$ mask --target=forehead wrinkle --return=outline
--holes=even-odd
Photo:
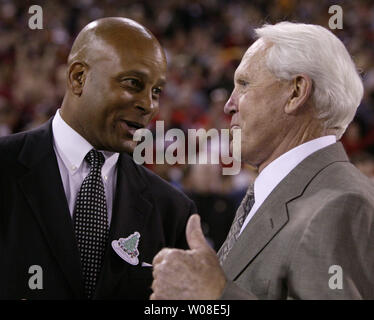
[[[235,80],[239,77],[247,77],[249,78],[251,74],[257,74],[257,76],[267,71],[271,72],[267,69],[266,62],[266,57],[267,51],[271,46],[272,44],[264,42],[261,38],[254,43],[249,47],[244,55],[240,64],[235,73]]]

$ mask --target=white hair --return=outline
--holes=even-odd
[[[324,120],[324,124],[327,129],[333,128],[337,130],[336,136],[339,140],[352,120],[363,96],[363,85],[354,63],[344,45],[332,32],[320,26],[316,25],[286,22],[281,22],[274,25],[266,25],[255,30],[257,36],[272,44],[267,53],[266,62],[268,69],[277,77],[282,79],[291,80],[297,75],[303,73],[311,77],[313,84],[313,93],[312,98],[318,114],[318,118]]]

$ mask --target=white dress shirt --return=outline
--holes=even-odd
[[[90,171],[90,166],[84,159],[87,154],[94,147],[88,142],[65,122],[60,115],[59,109],[56,114],[53,120],[52,125],[54,148],[56,155],[62,181],[71,216],[73,217],[76,199],[83,181]],[[117,174],[117,168],[116,164],[118,160],[119,154],[106,151],[101,151],[105,158],[105,162],[102,168],[102,177],[104,185],[106,197],[108,217],[108,224],[110,225],[112,213],[113,202],[116,188]]]
[[[290,150],[279,157],[266,166],[257,177],[254,183],[254,190],[255,202],[251,210],[245,220],[240,231],[240,233],[244,230],[250,220],[255,214],[259,208],[274,189],[297,165],[310,155],[315,152],[336,142],[336,137],[333,135],[329,135],[312,140],[298,146]]]

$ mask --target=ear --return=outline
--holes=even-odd
[[[85,63],[79,62],[73,62],[75,63],[71,64],[68,70],[68,86],[73,94],[79,96],[81,96],[87,75],[88,67]]]
[[[288,102],[285,107],[285,112],[288,114],[294,115],[298,113],[305,104],[310,97],[312,92],[312,81],[310,77],[304,74],[301,74],[296,76],[293,80],[292,88],[292,92]]]

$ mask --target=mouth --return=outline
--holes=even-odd
[[[120,122],[122,127],[126,132],[132,136],[133,136],[136,130],[141,129],[145,127],[144,124],[134,121],[127,120],[121,119]]]

